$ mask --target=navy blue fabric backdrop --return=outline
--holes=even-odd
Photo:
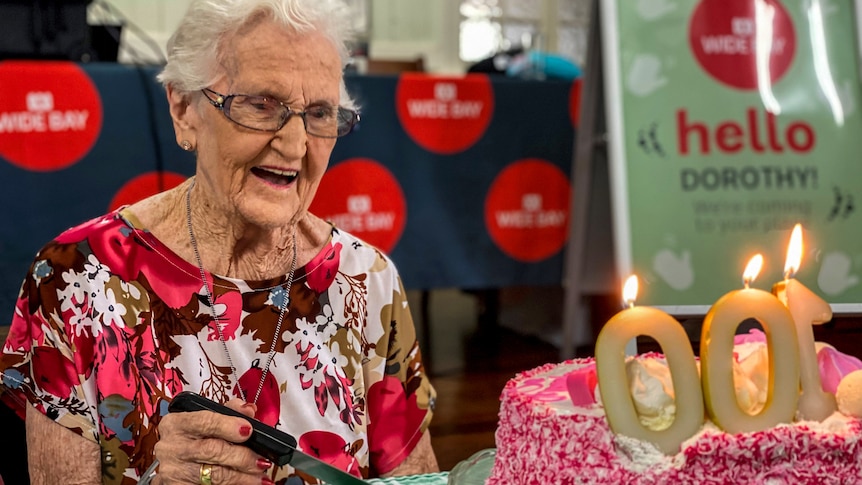
[[[398,241],[388,252],[400,269],[407,289],[459,288],[472,289],[527,285],[554,285],[562,282],[563,249],[539,261],[518,261],[501,250],[489,234],[485,220],[487,193],[501,171],[515,161],[533,157],[552,163],[569,178],[574,137],[571,100],[573,83],[557,81],[526,81],[490,76],[493,95],[493,115],[481,138],[467,148],[454,154],[433,153],[418,145],[405,130],[394,106],[399,77],[354,75],[347,78],[348,88],[361,104],[362,120],[358,131],[337,142],[330,167],[357,157],[371,159],[385,166],[400,184],[406,204],[406,223]],[[0,315],[11,315],[18,288],[36,251],[60,231],[106,212],[116,194],[134,178],[144,173],[169,172],[185,176],[193,174],[194,157],[177,147],[163,89],[155,80],[156,67],[139,68],[114,64],[84,64],[79,66],[93,82],[102,103],[102,128],[91,150],[77,162],[58,170],[31,170],[3,158],[4,150],[0,145],[0,203],[3,207],[3,222],[0,227]],[[12,109],[2,99],[5,91],[0,90],[0,116]],[[0,61],[0,87],[10,82]],[[7,132],[0,143],[11,143]],[[10,317],[0,317],[0,324],[7,324]]]

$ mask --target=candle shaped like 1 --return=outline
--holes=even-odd
[[[778,283],[773,286],[773,292],[784,305],[789,309],[795,324],[801,366],[800,371],[801,392],[798,404],[799,417],[806,420],[822,421],[836,412],[837,406],[834,395],[823,390],[819,370],[813,332],[813,325],[828,322],[832,317],[831,306],[793,277],[800,267],[802,256],[802,227],[797,223],[792,232],[784,272],[784,281]]]
[[[710,417],[715,424],[729,433],[753,432],[771,428],[780,423],[791,423],[797,410],[799,371],[799,362],[794,323],[788,310],[772,293],[749,287],[759,272],[762,265],[762,256],[758,254],[748,263],[743,277],[744,289],[732,291],[724,295],[710,308],[703,322],[700,353],[701,361],[701,380],[706,407]],[[736,395],[733,372],[734,348],[734,336],[740,323],[748,319],[757,319],[762,326],[767,339],[769,375],[766,404],[759,413],[752,415],[740,408]]]
[[[687,335],[678,321],[666,313],[655,308],[633,306],[637,291],[637,278],[631,275],[625,284],[624,300],[629,307],[616,314],[604,325],[597,339],[595,354],[596,368],[599,387],[609,427],[615,434],[632,437],[655,444],[665,455],[678,453],[680,444],[698,431],[704,421],[703,402],[699,379],[692,348]],[[625,350],[627,342],[640,335],[646,335],[655,339],[665,353],[672,380],[676,413],[670,426],[660,430],[649,429],[640,422],[631,393],[627,375]]]

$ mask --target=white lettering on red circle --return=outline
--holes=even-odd
[[[494,102],[492,86],[487,76],[482,74],[473,74],[462,77],[452,78],[412,74],[403,74],[399,80],[396,93],[396,108],[400,122],[413,141],[428,151],[439,154],[452,154],[464,151],[477,142],[485,133],[491,120]]]
[[[373,160],[364,158],[355,158],[341,162],[329,169],[322,179],[309,211],[317,216],[334,223],[336,227],[348,232],[387,253],[393,249],[401,237],[406,221],[406,202],[400,185],[391,172],[381,164]]]
[[[88,75],[78,66],[71,62],[51,61],[0,61],[0,156],[11,164],[31,171],[51,171],[63,169],[81,160],[91,149],[98,138],[102,125],[102,105],[100,95]]]
[[[782,4],[775,0],[702,0],[692,15],[689,28],[689,42],[694,56],[705,71],[715,79],[734,88],[750,90],[776,83],[788,70],[794,59],[796,44],[795,31],[792,20]]]
[[[526,262],[538,262],[554,255],[562,249],[568,237],[569,207],[571,192],[570,183],[564,172],[551,163],[540,159],[523,159],[510,164],[495,179],[486,198],[485,209],[485,222],[491,238],[500,249],[515,260]]]

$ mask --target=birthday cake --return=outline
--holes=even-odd
[[[594,358],[575,359],[558,364],[548,364],[519,374],[509,381],[502,392],[496,440],[496,457],[487,485],[537,484],[756,484],[839,484],[862,483],[862,423],[859,418],[862,398],[862,362],[827,345],[820,345],[817,355],[823,390],[835,394],[839,410],[820,422],[799,420],[761,431],[729,434],[707,420],[698,432],[683,442],[675,454],[665,454],[651,443],[613,433],[609,428],[597,383]],[[628,358],[626,365],[633,400],[642,424],[652,429],[666,428],[675,414],[672,384],[663,354],[650,353]],[[755,413],[765,405],[768,367],[763,335],[754,331],[749,335],[740,337],[735,348],[734,375],[738,404],[748,412]]]

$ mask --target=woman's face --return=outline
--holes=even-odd
[[[187,113],[189,126],[193,129],[197,150],[197,181],[212,208],[257,226],[272,228],[286,225],[293,219],[304,214],[311,202],[328,164],[336,140],[307,135],[301,116],[292,116],[282,129],[274,133],[248,129],[229,120],[200,94],[195,94]],[[268,21],[263,21],[224,42],[221,66],[224,74],[210,89],[222,94],[261,95],[278,99],[295,111],[304,111],[307,106],[325,104],[338,107],[341,75],[341,62],[335,46],[320,33],[289,33]]]

